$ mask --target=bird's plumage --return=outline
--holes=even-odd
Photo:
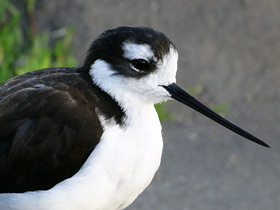
[[[0,85],[0,210],[120,210],[125,208],[134,201],[139,194],[149,185],[160,164],[163,144],[160,123],[153,104],[173,98],[187,105],[235,132],[263,146],[268,146],[264,142],[222,118],[175,85],[176,78],[178,53],[173,43],[162,33],[149,28],[141,27],[120,27],[103,32],[91,45],[83,65],[79,68],[53,68],[38,70],[15,77]]]

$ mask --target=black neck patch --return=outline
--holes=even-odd
[[[110,95],[103,91],[97,86],[93,84],[92,83],[92,79],[89,74],[87,74],[84,72],[81,73],[82,77],[86,80],[91,84],[92,84],[92,87],[91,87],[98,99],[98,101],[96,105],[96,107],[101,113],[105,118],[106,120],[113,119],[118,125],[123,126],[126,117],[125,113],[121,107],[119,105]]]

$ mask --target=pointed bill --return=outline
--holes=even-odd
[[[271,148],[266,143],[244,130],[225,119],[204,105],[197,100],[182,89],[175,84],[176,83],[173,83],[167,86],[163,86],[171,95],[172,98],[188,106],[202,114],[213,120],[232,131],[252,141],[265,147]]]

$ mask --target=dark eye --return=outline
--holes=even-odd
[[[148,70],[150,62],[149,64],[149,61],[142,59],[135,59],[131,61],[132,67],[134,67],[136,71],[143,71]]]

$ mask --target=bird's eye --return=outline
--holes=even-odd
[[[149,64],[149,61],[148,61],[144,59],[133,59],[135,60],[131,60],[131,64],[133,68],[134,67],[135,70],[138,71],[143,72],[147,70],[148,70],[150,62]]]

